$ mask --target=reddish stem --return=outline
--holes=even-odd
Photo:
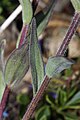
[[[26,38],[28,30],[28,25],[23,25],[22,29],[21,34],[19,45],[19,47],[23,44]]]
[[[0,120],[2,119],[3,112],[5,108],[8,97],[10,89],[6,86],[5,91],[4,89],[4,93],[0,104]]]
[[[63,56],[66,50],[71,39],[75,32],[79,22],[80,22],[80,14],[79,13],[75,13],[74,17],[73,18],[72,22],[67,32],[66,36],[65,36],[63,41],[59,49],[58,50],[56,55],[61,56]]]
[[[40,100],[44,93],[44,92],[50,81],[51,80],[47,77],[49,76],[45,76],[44,80],[40,88],[35,96],[32,100],[25,114],[26,115],[24,115],[22,120],[29,120],[30,119],[32,115]],[[65,51],[66,50],[71,39],[74,34],[75,30],[76,31],[78,24],[80,21],[80,14],[79,13],[75,13],[74,17],[71,24],[65,37],[56,55],[56,56],[60,56],[64,55]]]
[[[27,110],[27,111],[24,116],[22,120],[29,120],[35,109],[38,104],[39,100],[41,99],[46,88],[50,80],[48,76],[45,76],[44,80],[40,88],[36,94],[36,95],[32,100]]]

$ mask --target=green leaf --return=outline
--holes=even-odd
[[[50,114],[50,109],[47,105],[45,106],[44,106],[38,110],[35,116],[35,120],[44,120],[43,118],[47,118],[45,120],[46,120],[50,117],[51,113]]]
[[[33,18],[32,23],[31,34],[30,49],[30,57],[31,69],[32,75],[33,85],[34,95],[36,93],[40,86],[43,80],[44,76],[44,69],[43,62],[40,49],[39,47],[37,35],[36,26],[36,22],[35,18]]]
[[[43,11],[41,11],[35,15],[36,20],[37,24],[37,31],[38,37],[40,35],[45,28],[50,18],[53,11],[53,9],[55,5],[56,0],[50,0],[50,4],[45,8],[44,7]]]
[[[80,12],[80,0],[71,0],[72,3],[74,8],[77,12]]]
[[[19,94],[17,97],[17,102],[23,105],[28,105],[30,101],[29,96],[25,94]]]
[[[62,90],[60,90],[59,95],[59,102],[61,106],[64,106],[67,100],[67,92],[66,92]]]
[[[47,120],[47,118],[44,114],[40,120]]]
[[[80,109],[80,105],[75,105],[77,104],[69,106],[65,107],[68,109],[72,109],[76,110]],[[79,103],[80,103],[80,102],[79,101]]]
[[[74,96],[77,90],[77,88],[75,87],[73,88],[72,89],[71,87],[70,92],[68,96],[68,100],[69,99],[73,96]]]
[[[73,62],[63,57],[50,57],[47,63],[46,68],[46,75],[50,78],[54,77],[55,76],[59,73],[65,69],[69,68],[73,63]]]
[[[71,67],[69,70],[68,68],[65,72],[65,77],[67,77],[71,76],[73,71],[72,71]]]
[[[14,50],[8,59],[5,67],[4,75],[6,84],[10,85],[8,84],[12,85],[11,86],[15,84],[13,83],[17,83],[16,82],[21,80],[24,76],[28,70],[29,66],[29,45],[30,44],[26,43],[19,48],[15,50]]]
[[[53,97],[51,97],[48,95],[46,95],[46,101],[50,104],[53,109],[55,109],[55,105]]]
[[[21,5],[22,5],[22,13],[23,23],[25,24],[29,24],[31,21],[33,15],[32,6],[30,0],[19,0]]]
[[[78,116],[77,116],[76,112],[68,112],[64,113],[64,116],[65,120],[78,120]]]
[[[80,91],[76,93],[70,101],[69,99],[69,102],[65,105],[67,106],[74,105],[78,103],[80,103]]]

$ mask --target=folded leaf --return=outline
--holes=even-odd
[[[65,69],[69,68],[73,63],[73,62],[63,57],[50,57],[47,63],[46,68],[46,75],[49,75],[47,76],[51,78],[57,75],[59,73]]]
[[[26,43],[19,48],[13,51],[9,58],[8,58],[5,68],[4,75],[6,84],[11,85],[11,86],[15,84],[13,83],[17,83],[16,82],[21,80],[24,76],[28,70],[29,66],[29,45],[30,44]]]
[[[38,37],[40,35],[45,28],[48,22],[53,11],[53,9],[55,5],[56,0],[50,0],[50,5],[47,7],[42,11],[41,11],[35,15],[36,20],[37,24],[37,31]]]
[[[72,3],[74,8],[77,12],[80,12],[80,0],[71,0]]]
[[[22,14],[23,18],[22,16],[23,20],[24,25],[25,24],[29,24],[31,21],[33,15],[32,6],[30,0],[19,0],[21,5],[22,5]]]
[[[37,34],[36,27],[36,22],[35,18],[33,18],[32,23],[31,34],[30,49],[30,57],[31,69],[32,75],[33,85],[34,95],[36,93],[40,86],[43,80],[44,76],[44,70],[42,58],[41,53],[38,42]]]

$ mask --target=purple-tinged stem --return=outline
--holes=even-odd
[[[48,85],[50,81],[49,77],[47,76],[45,76],[44,80],[40,88],[36,94],[33,98],[25,114],[24,115],[22,120],[29,120],[31,117],[34,111],[42,97],[44,93],[44,92]],[[71,24],[63,41],[56,55],[56,56],[60,56],[64,55],[65,51],[66,50],[71,39],[74,34],[75,30],[76,31],[78,24],[80,20],[80,14],[79,13],[75,13],[75,15],[74,16]]]
[[[47,86],[50,80],[48,76],[45,76],[44,80],[40,88],[36,94],[34,98],[33,96],[33,98],[24,116],[22,120],[29,120],[35,109],[38,104],[39,101],[42,97]]]
[[[5,108],[8,97],[10,89],[9,90],[8,86],[6,86],[4,92],[0,105],[0,120],[2,119],[3,112]]]
[[[22,29],[21,34],[19,45],[19,47],[23,44],[25,39],[27,35],[28,29],[28,25],[23,25]]]
[[[80,14],[79,13],[75,13],[75,14],[73,18],[72,22],[67,32],[66,36],[65,36],[63,41],[59,49],[58,50],[56,55],[59,56],[63,56],[66,50],[71,39],[75,32],[79,22],[80,22]]]

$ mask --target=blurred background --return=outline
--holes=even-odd
[[[55,78],[52,79],[44,95],[35,112],[32,117],[32,120],[80,120],[80,28],[78,27],[76,32],[71,41],[67,50],[64,56],[74,60],[75,61],[75,65],[70,69],[65,71],[60,74]],[[39,38],[39,43],[40,45],[43,58],[45,64],[50,56],[55,56],[56,52],[60,45],[69,26],[71,21],[74,14],[74,9],[70,1],[71,0],[59,0],[56,4],[53,14],[45,30]],[[27,74],[26,74],[21,83],[17,86],[10,92],[9,99],[7,103],[7,106],[3,114],[4,118],[3,120],[21,120],[21,119],[24,114],[27,107],[31,100],[33,95],[32,94],[31,74],[30,69],[29,70]],[[5,47],[5,60],[6,60],[11,52],[15,49],[18,36],[22,26],[22,17],[21,12],[16,18],[0,35],[0,40],[5,39],[6,39],[7,43]],[[0,0],[0,25],[2,25],[12,12],[17,8],[19,4],[18,0]],[[44,8],[49,4],[49,0],[40,0],[36,13],[43,9]]]

